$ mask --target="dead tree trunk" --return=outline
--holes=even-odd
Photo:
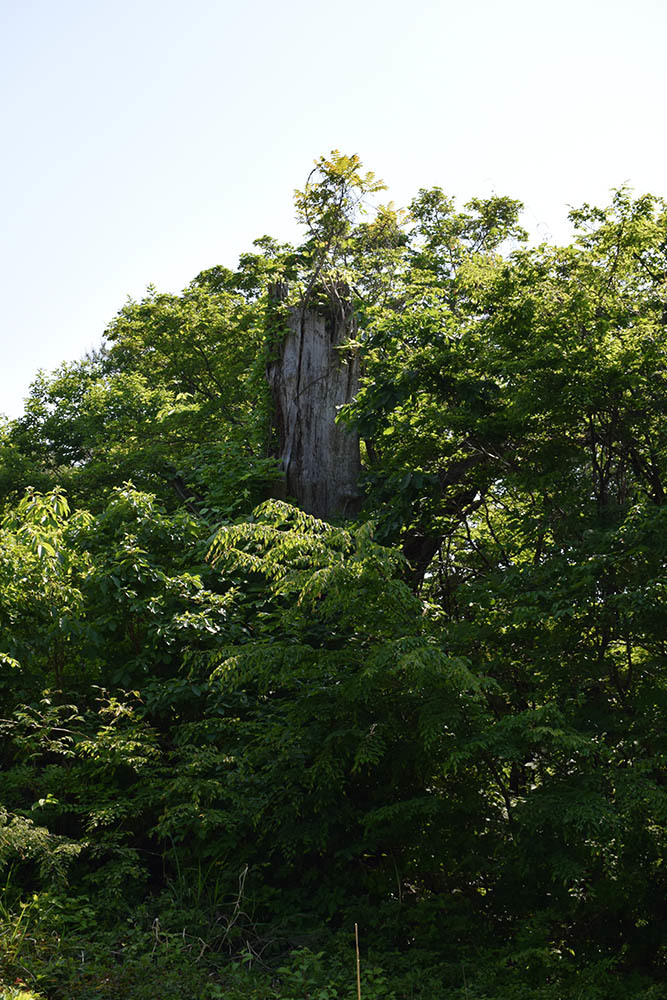
[[[359,384],[359,360],[356,352],[339,350],[354,332],[354,320],[350,310],[341,302],[329,310],[311,306],[293,307],[287,311],[285,336],[275,345],[274,354],[267,367],[267,377],[273,397],[279,454],[286,481],[286,492],[307,512],[323,518],[350,515],[358,508],[360,499],[358,484],[360,469],[359,436],[344,425],[335,423],[339,407],[353,400]]]

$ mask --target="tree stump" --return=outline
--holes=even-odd
[[[359,359],[356,351],[341,349],[355,332],[354,317],[342,301],[329,308],[308,306],[292,307],[287,312],[285,336],[275,345],[274,354],[267,366],[267,377],[273,397],[278,450],[286,481],[286,491],[306,512],[325,519],[353,514],[359,507],[360,452],[358,435],[336,420],[339,408],[354,398],[359,386]]]

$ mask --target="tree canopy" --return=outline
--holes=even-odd
[[[0,855],[6,886],[0,914],[0,953],[8,986],[19,981],[45,997],[354,997],[353,924],[361,929],[364,998],[653,998],[664,997],[666,939],[667,477],[667,205],[620,188],[605,209],[586,205],[570,214],[577,233],[570,246],[532,245],[520,225],[520,202],[496,195],[459,205],[439,188],[420,190],[405,211],[377,201],[385,186],[352,155],[319,159],[295,202],[305,239],[294,247],[263,236],[233,269],[212,266],[178,295],[153,290],[119,310],[97,352],[34,380],[23,416],[0,427],[0,730]],[[282,469],[275,406],[266,375],[292,323],[306,312],[351,317],[336,355],[358,359],[359,387],[338,411],[338,425],[360,440],[359,504],[326,520],[303,511]]]

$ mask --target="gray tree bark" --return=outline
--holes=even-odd
[[[358,509],[360,498],[358,483],[360,468],[359,435],[335,422],[339,407],[353,400],[359,385],[359,360],[356,352],[339,350],[355,332],[354,320],[349,309],[341,303],[329,310],[312,307],[292,307],[288,312],[284,338],[275,345],[274,354],[267,367],[267,377],[273,397],[279,454],[286,480],[286,490],[306,512],[322,518],[351,515]]]

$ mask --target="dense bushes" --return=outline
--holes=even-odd
[[[181,297],[156,295],[123,309],[101,354],[37,382],[23,418],[3,427],[0,451],[4,512],[0,535],[0,861],[3,873],[0,943],[7,997],[24,988],[47,998],[239,997],[347,999],[356,996],[353,924],[361,929],[363,1000],[618,997],[652,1000],[665,996],[665,707],[665,253],[667,220],[662,202],[619,192],[609,210],[574,213],[584,235],[570,248],[518,249],[517,204],[505,198],[473,202],[461,212],[440,191],[420,192],[409,219],[387,209],[357,228],[347,215],[332,227],[327,192],[365,183],[353,158],[323,161],[322,216],[296,250],[264,240],[235,274],[218,268],[201,275]],[[358,318],[366,381],[343,415],[363,434],[365,506],[356,520],[328,525],[277,499],[268,402],[262,389],[263,337],[277,335],[268,286],[286,276],[301,295],[315,272],[319,297],[346,281]]]

